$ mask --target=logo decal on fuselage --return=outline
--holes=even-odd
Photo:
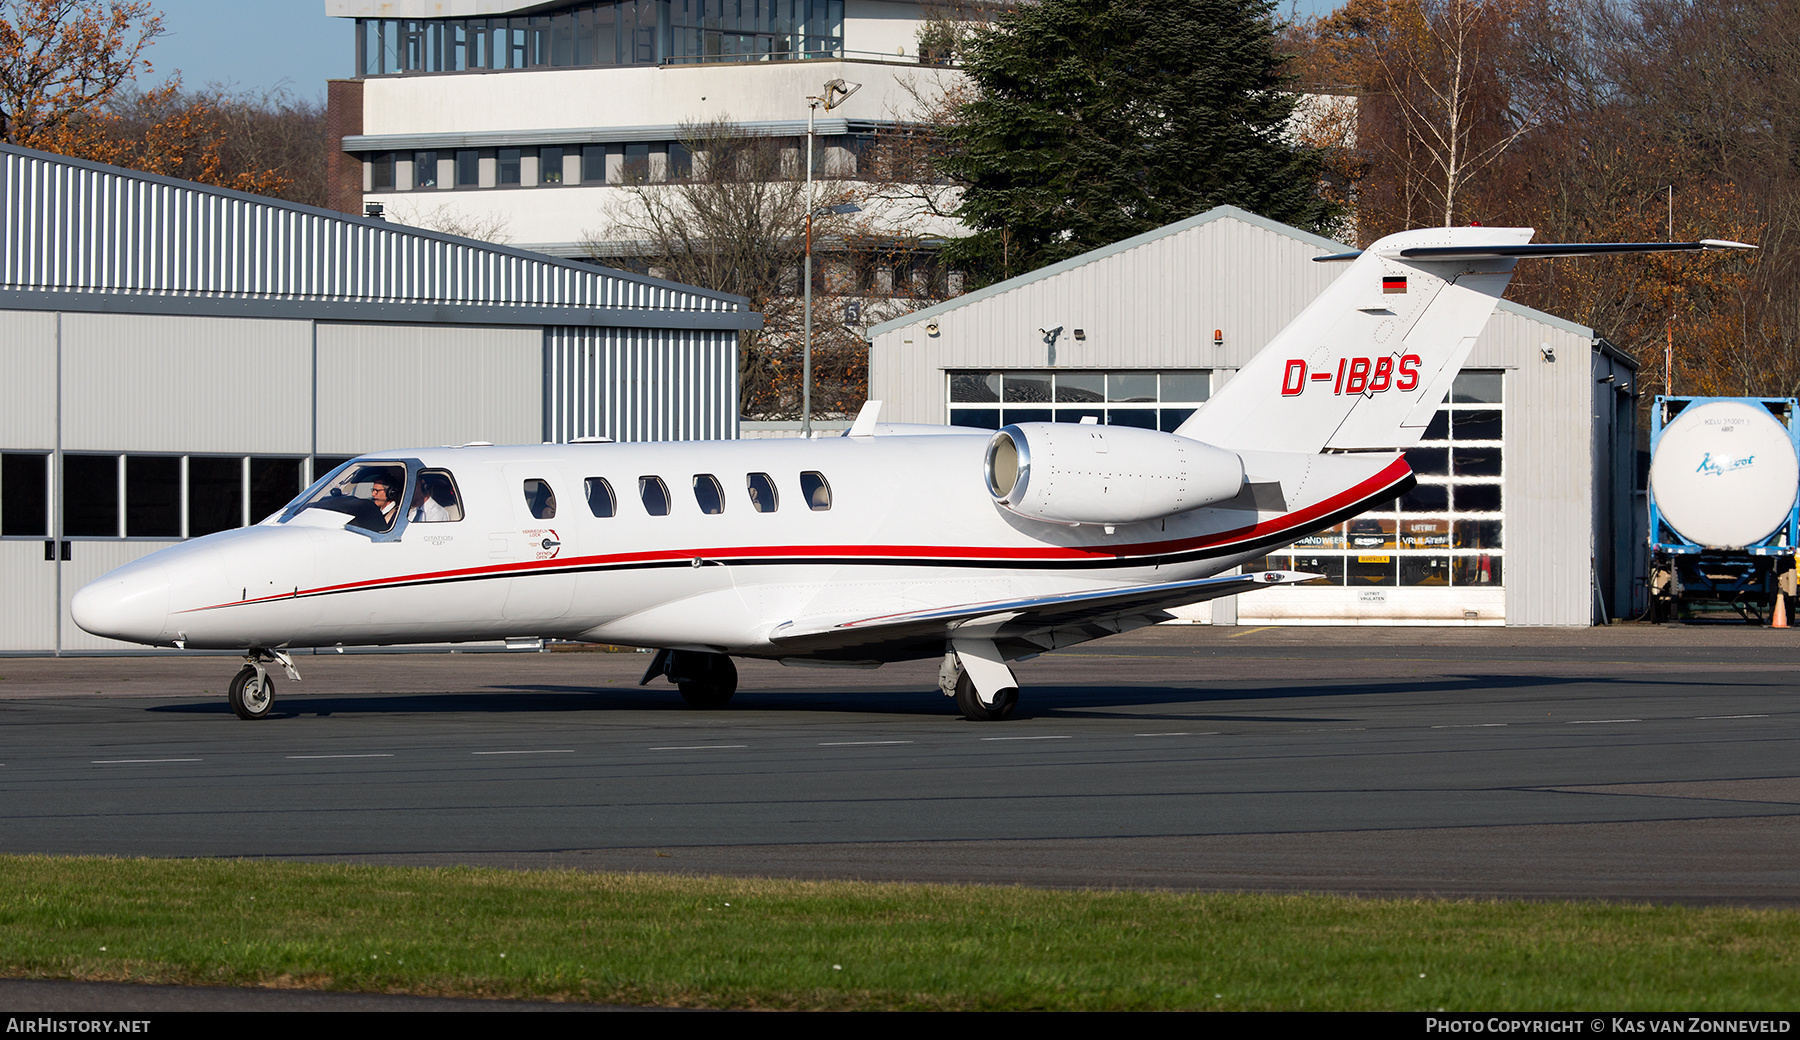
[[[1309,372],[1307,361],[1300,359],[1288,359],[1285,364],[1281,390],[1282,396],[1299,396],[1305,391],[1312,382],[1331,382],[1333,396],[1381,393],[1391,388],[1410,392],[1419,386],[1418,366],[1423,362],[1418,354],[1405,354],[1396,359],[1391,356],[1372,358],[1363,357],[1338,359],[1335,373],[1329,368]]]

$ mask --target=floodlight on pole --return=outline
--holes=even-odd
[[[804,294],[802,437],[811,437],[812,343],[812,226],[814,211],[813,183],[815,118],[818,109],[832,110],[857,91],[863,84],[834,79],[825,82],[820,96],[809,96],[806,161],[805,220],[805,252],[803,276]],[[839,207],[831,207],[835,212],[846,212]]]

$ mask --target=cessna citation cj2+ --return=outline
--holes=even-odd
[[[646,680],[663,674],[694,707],[722,707],[736,690],[735,656],[843,666],[941,657],[940,684],[971,721],[1005,718],[1019,698],[1009,661],[1167,619],[1166,608],[1313,578],[1297,572],[1224,573],[1407,491],[1415,481],[1401,451],[1418,442],[1522,257],[1750,246],[1721,242],[1529,246],[1532,230],[1476,227],[1401,232],[1356,255],[1348,270],[1174,433],[1102,425],[1025,423],[992,431],[878,424],[872,402],[844,437],[818,440],[424,448],[364,455],[328,473],[276,515],[248,528],[201,537],[118,568],[81,589],[70,605],[75,622],[93,634],[156,646],[244,650],[247,663],[230,685],[230,704],[241,718],[262,718],[272,707],[270,663],[296,678],[290,648],[544,637],[656,648]]]

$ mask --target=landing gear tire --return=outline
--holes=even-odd
[[[965,672],[957,678],[955,697],[957,704],[965,719],[976,722],[1001,721],[1011,715],[1019,700],[1019,691],[1015,686],[1001,690],[993,705],[989,706],[982,702],[969,675]]]
[[[234,714],[242,720],[255,720],[264,718],[271,712],[273,705],[272,682],[266,675],[250,665],[245,665],[236,675],[230,684],[228,698]]]
[[[702,710],[724,709],[735,693],[738,681],[737,671],[730,657],[720,654],[694,655],[704,659],[704,664],[698,666],[692,659],[680,661],[680,673],[684,676],[677,683],[681,697],[690,708]]]

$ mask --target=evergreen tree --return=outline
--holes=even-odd
[[[1221,204],[1233,204],[1282,222],[1318,230],[1336,217],[1336,207],[1319,196],[1317,155],[1290,142],[1286,123],[1298,99],[1285,91],[1270,0],[1041,0],[1025,5],[976,33],[965,64],[977,92],[948,132],[956,147],[942,162],[944,172],[968,184],[958,215],[974,233],[947,246],[946,257],[984,280],[1010,277],[1179,220]]]

